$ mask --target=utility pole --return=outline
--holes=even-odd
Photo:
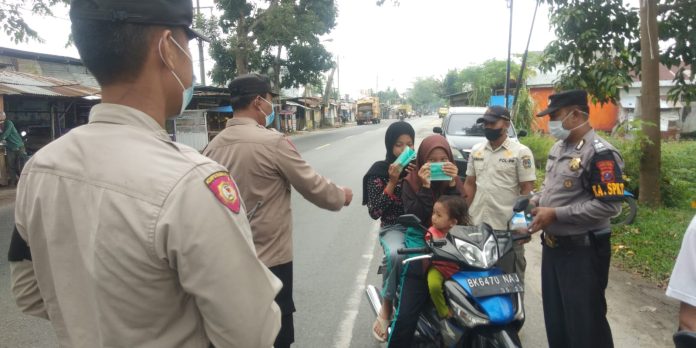
[[[510,10],[509,28],[508,47],[507,63],[506,72],[506,79],[504,91],[505,97],[505,108],[509,108],[509,89],[510,81],[511,59],[511,43],[512,31],[513,9],[513,0],[508,0],[508,6]]]
[[[200,69],[200,75],[201,85],[206,86],[205,77],[204,54],[203,45],[203,40],[199,38],[198,39],[199,59],[200,65],[199,63]],[[200,0],[196,0],[196,3],[197,15],[200,16]]]
[[[641,95],[640,99],[642,126],[642,131],[648,140],[641,143],[642,151],[640,162],[639,191],[640,189],[639,201],[654,207],[661,203],[660,191],[661,151],[659,84],[659,61],[657,11],[657,0],[642,0],[640,4],[640,33],[641,55]]]

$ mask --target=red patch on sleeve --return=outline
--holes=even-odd
[[[205,183],[218,200],[235,214],[239,214],[241,207],[241,201],[238,189],[234,180],[230,177],[228,172],[221,171],[212,174],[205,179]]]
[[[597,161],[596,165],[600,172],[600,178],[602,183],[611,183],[615,182],[614,167],[615,164],[614,161],[608,160],[601,161]]]

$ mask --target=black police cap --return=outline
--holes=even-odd
[[[583,90],[573,90],[569,91],[566,91],[555,94],[550,95],[549,98],[548,107],[544,110],[538,113],[536,116],[541,117],[552,113],[558,110],[563,107],[570,106],[588,106],[587,99],[587,92]]]
[[[263,75],[253,73],[239,76],[230,83],[228,87],[232,97],[248,95],[260,95],[265,96],[266,93],[270,93],[274,97],[278,95],[278,94],[272,91],[269,78]]]
[[[193,18],[192,0],[72,0],[70,7],[70,20],[81,19],[87,19],[101,21],[130,23],[181,27],[185,29],[190,38],[199,38],[206,41],[211,41],[201,33],[191,27]]]
[[[507,108],[498,105],[494,105],[489,107],[481,118],[477,119],[476,123],[491,122],[496,122],[501,119],[510,121],[511,117],[509,112]]]

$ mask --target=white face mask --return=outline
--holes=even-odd
[[[195,85],[195,74],[192,78],[192,83],[190,87],[186,88],[183,84],[181,80],[174,71],[170,69],[170,71],[183,89],[182,94],[182,102],[179,114],[175,116],[177,116],[182,114],[192,99],[194,90],[193,86]],[[192,64],[192,60],[189,54],[170,36],[170,38],[175,45],[180,49],[189,60]],[[164,59],[161,50],[161,44],[162,40],[161,37],[158,46],[160,57],[164,63]]]
[[[564,128],[563,123],[571,114],[578,110],[570,110],[562,120],[558,121],[549,121],[549,132],[556,138],[560,140],[566,140],[569,136],[572,131],[579,128],[588,123],[587,121],[570,130]]]

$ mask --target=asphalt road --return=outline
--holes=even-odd
[[[355,194],[352,204],[339,212],[320,210],[294,191],[292,203],[294,219],[294,294],[297,310],[295,317],[296,339],[295,347],[308,347],[365,348],[382,346],[375,341],[370,332],[375,317],[363,292],[366,284],[380,284],[382,278],[375,274],[383,253],[377,242],[378,223],[370,219],[365,207],[361,205],[363,175],[372,163],[385,157],[384,133],[391,120],[381,124],[349,127],[313,132],[292,137],[293,142],[306,160],[320,173],[340,185],[352,188]],[[673,330],[676,307],[675,303],[666,299],[661,290],[634,277],[613,269],[607,294],[609,305],[609,318],[617,347],[668,347]],[[46,321],[22,315],[15,307],[9,291],[9,267],[5,257],[13,221],[13,207],[11,203],[0,206],[0,347],[56,347],[54,334]],[[525,347],[546,347],[540,288],[540,250],[538,236],[527,247],[527,261],[525,304],[527,317],[521,336]],[[416,145],[440,123],[436,116],[410,119],[417,133]]]

